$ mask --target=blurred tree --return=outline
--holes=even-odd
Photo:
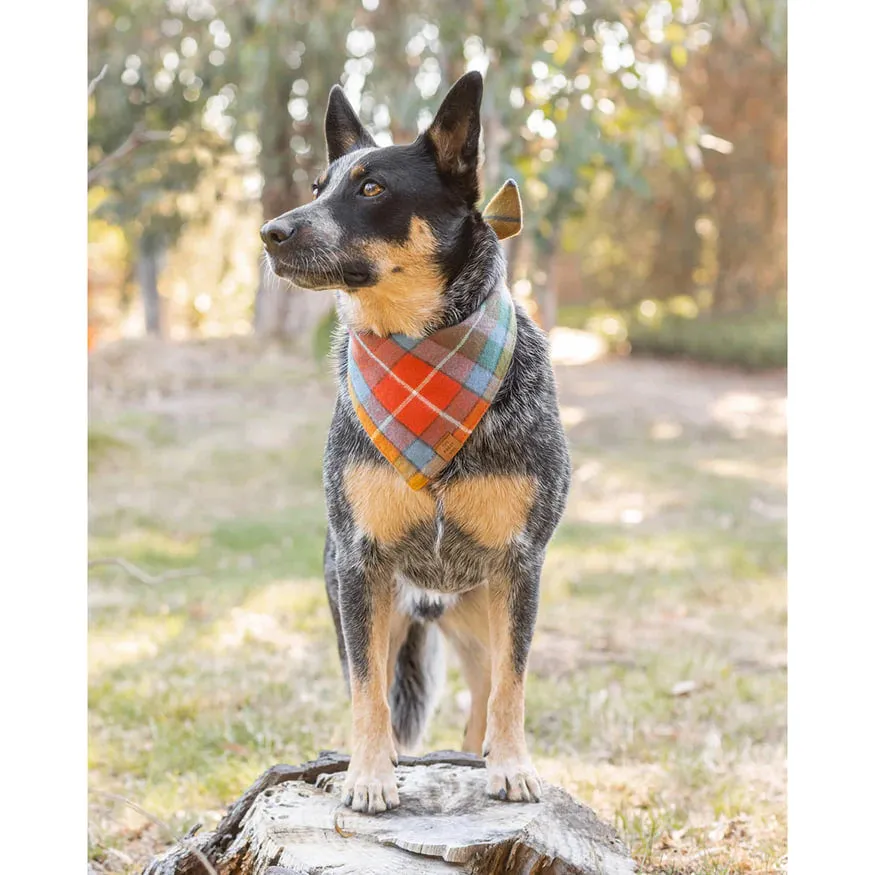
[[[703,0],[701,13],[712,35],[707,49],[692,57],[682,84],[686,100],[701,107],[702,124],[708,132],[702,140],[702,163],[714,187],[708,212],[717,230],[717,269],[713,290],[713,306],[717,311],[752,310],[765,305],[786,289],[787,81],[786,0]]]
[[[590,249],[580,252],[587,303],[623,307],[648,299],[666,300],[685,296],[703,313],[780,307],[786,291],[786,1],[709,0],[675,5],[652,3],[644,18],[641,36],[637,37],[635,71],[653,92],[664,148],[652,152],[642,171],[651,195],[626,197],[618,188],[588,198],[587,211],[566,225],[592,237]],[[567,302],[575,299],[567,290],[573,273],[569,262],[562,263]],[[636,123],[634,131],[650,135]]]
[[[183,0],[135,2],[100,2],[89,0],[89,74],[96,79],[105,65],[106,75],[96,82],[89,98],[89,185],[101,189],[94,214],[122,227],[141,264],[137,268],[148,332],[161,333],[161,319],[157,280],[162,253],[176,241],[184,223],[203,216],[208,206],[189,196],[203,172],[212,167],[230,144],[208,119],[209,100],[228,84],[223,70],[224,54],[215,46],[223,31],[215,26],[215,9],[208,3],[188,3]]]
[[[782,238],[785,59],[786,0],[554,0],[550,2],[445,0],[439,9],[421,0],[325,0],[317,6],[269,0],[248,4],[225,0],[90,0],[90,74],[109,67],[90,99],[89,156],[95,215],[124,229],[129,251],[139,253],[141,286],[151,331],[161,328],[157,267],[186,224],[208,219],[224,187],[217,182],[236,169],[267,220],[309,199],[312,180],[323,163],[322,114],[329,88],[338,80],[380,143],[411,140],[427,124],[447,86],[467,69],[478,68],[488,77],[483,108],[486,196],[508,175],[522,183],[528,234],[508,245],[512,277],[531,289],[542,323],[554,322],[559,279],[571,299],[640,300],[712,292],[718,306],[731,309],[773,294],[785,279],[773,255]],[[272,288],[262,277],[254,311],[260,331],[289,334],[312,321],[302,308],[325,309],[331,298]],[[578,253],[576,274],[554,272],[558,253],[570,248]],[[198,185],[207,176],[218,181],[210,187]],[[257,248],[257,227],[247,230]]]
[[[263,179],[261,201],[264,220],[275,217],[310,199],[312,183],[323,161],[321,108],[325,105],[330,87],[339,79],[345,54],[338,52],[338,46],[345,46],[351,23],[349,4],[335,2],[323,2],[317,16],[305,5],[288,3],[283,0],[262,0],[250,21],[242,54],[245,87],[241,89],[240,111],[254,119],[259,143],[258,163]],[[290,305],[294,293],[262,274],[255,302],[255,324],[264,334],[281,335],[290,332]],[[330,307],[330,299],[326,295],[325,305]]]

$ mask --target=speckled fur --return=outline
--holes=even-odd
[[[422,513],[402,538],[380,542],[357,525],[343,482],[351,466],[392,468],[365,434],[354,411],[347,389],[347,328],[341,323],[334,342],[338,392],[324,455],[324,484],[329,522],[325,552],[326,587],[337,632],[338,646],[348,684],[360,685],[381,668],[374,665],[371,632],[375,610],[390,594],[394,611],[406,614],[406,634],[384,692],[390,704],[395,747],[412,748],[417,744],[436,698],[440,652],[435,642],[439,626],[446,625],[461,594],[486,586],[490,618],[506,618],[509,628],[491,631],[484,616],[485,641],[478,646],[492,647],[492,694],[486,742],[496,762],[489,779],[490,793],[512,799],[537,798],[537,778],[526,753],[522,727],[522,685],[538,607],[540,576],[546,548],[563,511],[570,482],[569,453],[561,426],[547,339],[521,306],[516,305],[517,339],[513,358],[497,397],[460,452],[428,488],[434,499],[434,515],[424,520]],[[505,260],[498,238],[473,205],[480,195],[470,162],[476,157],[481,81],[471,73],[452,89],[471,104],[439,117],[445,127],[468,124],[468,136],[454,135],[447,142],[465,147],[449,178],[439,177],[462,192],[453,216],[420,215],[436,233],[450,226],[458,236],[437,241],[453,267],[445,270],[440,311],[429,327],[453,326],[477,309],[487,296],[505,285]],[[514,483],[526,482],[526,515],[503,546],[486,546],[446,514],[442,501],[456,483],[486,475],[514,477]],[[362,157],[374,158],[373,144],[333,93],[326,125],[331,146],[333,125],[350,125],[352,130],[333,134],[335,143],[353,144],[353,154],[335,156],[345,174]],[[384,810],[378,783],[389,781],[382,772],[351,785],[347,801],[366,810]],[[377,787],[377,804],[352,800],[364,780]],[[337,292],[341,303],[354,290]]]
[[[361,622],[350,622],[338,630],[344,664],[348,653],[355,669],[365,672],[363,635],[368,634],[366,605],[358,596],[369,577],[402,575],[413,584],[424,589],[453,593],[469,590],[497,573],[512,580],[516,670],[524,669],[537,611],[540,572],[546,547],[564,509],[570,478],[567,444],[561,427],[546,336],[517,304],[518,335],[515,353],[499,394],[469,440],[434,484],[436,491],[460,478],[488,474],[519,474],[533,477],[536,484],[534,500],[523,531],[505,551],[484,549],[449,520],[437,515],[433,523],[417,526],[398,546],[382,547],[356,530],[342,486],[344,468],[352,461],[390,466],[362,430],[349,398],[346,379],[347,332],[341,329],[334,343],[338,381],[338,394],[324,457],[324,480],[329,519],[326,577],[329,598],[338,619],[342,598]],[[483,226],[473,259],[447,292],[444,325],[454,324],[473,312],[493,289],[504,283],[504,257],[493,231]],[[415,743],[403,726],[393,720],[397,733]],[[338,577],[347,582],[343,595],[340,591]],[[438,528],[443,528],[438,546]]]

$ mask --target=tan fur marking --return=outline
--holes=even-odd
[[[535,481],[529,477],[521,475],[486,475],[467,478],[449,484],[443,494],[445,515],[484,546],[495,548],[507,545],[523,529],[534,498]]]
[[[390,711],[385,693],[370,683],[364,684],[354,678],[351,686],[353,723],[352,742],[353,757],[357,752],[360,758],[368,762],[388,752],[387,760],[395,759],[396,755],[390,741],[391,737]],[[376,672],[383,675],[380,689],[385,683],[385,673]]]
[[[375,285],[344,296],[342,304],[344,318],[349,326],[358,331],[371,331],[382,336],[397,332],[421,337],[427,329],[435,324],[442,308],[442,292],[443,282],[436,261],[436,241],[430,228],[424,220],[414,217],[411,222],[410,232],[406,242],[400,245],[378,241],[370,242],[363,247],[364,253],[375,265],[379,273],[379,279]]]
[[[352,168],[349,174],[349,179],[352,181],[359,179],[366,174],[366,168],[362,165],[357,165]]]
[[[433,518],[435,511],[434,499],[427,491],[413,491],[393,468],[383,465],[349,465],[344,472],[344,483],[346,495],[351,505],[356,525],[365,532],[379,542],[387,544],[397,543],[415,525]]]
[[[487,708],[487,728],[485,746],[487,750],[487,794],[515,801],[529,801],[538,799],[541,792],[539,780],[528,753],[524,728],[525,697],[524,693],[525,673],[519,674],[513,667],[513,644],[509,594],[506,581],[497,580],[489,582],[488,601],[491,661],[491,691]]]
[[[482,755],[487,723],[487,707],[491,683],[489,621],[487,593],[486,587],[480,587],[461,596],[455,606],[444,614],[439,623],[441,629],[450,641],[460,660],[464,677],[471,693],[471,708],[462,745],[464,751]]]
[[[513,670],[511,624],[505,593],[496,593],[493,586],[489,594],[489,623],[492,670],[491,692],[488,705],[488,724],[489,746],[496,753],[526,751],[524,732],[524,679]]]
[[[356,675],[354,669],[350,666],[353,727],[353,750],[361,753],[366,759],[386,746],[386,739],[390,734],[390,715],[387,697],[386,672],[384,667],[389,648],[389,619],[381,604],[381,609],[374,612],[370,633],[370,645],[368,649],[368,679],[362,682]]]

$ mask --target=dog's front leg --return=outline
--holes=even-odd
[[[524,690],[527,660],[537,611],[540,563],[533,568],[528,562],[508,569],[508,574],[494,577],[488,584],[491,664],[491,690],[487,708],[487,728],[484,750],[487,760],[487,791],[490,796],[513,801],[538,801],[541,793],[540,781],[528,753],[524,730]]]
[[[352,740],[351,757],[343,792],[344,802],[355,810],[377,813],[399,806],[399,798],[394,769],[397,758],[392,737],[390,712],[387,696],[387,666],[392,595],[390,575],[358,562],[355,568],[345,568],[340,577],[340,611],[348,658],[352,708]]]

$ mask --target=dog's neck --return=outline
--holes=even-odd
[[[337,311],[341,322],[348,330],[369,331],[384,336],[393,332],[422,337],[442,328],[458,324],[478,309],[485,299],[506,281],[505,258],[495,232],[478,216],[469,216],[457,229],[450,242],[449,261],[458,265],[441,284],[430,289],[411,288],[400,295],[393,289],[395,301],[377,299],[369,301],[366,308],[360,292],[338,292]]]
[[[455,276],[450,278],[443,292],[444,305],[439,328],[457,324],[473,313],[494,290],[506,283],[506,264],[503,251],[496,235],[482,220],[473,218],[467,254]]]

